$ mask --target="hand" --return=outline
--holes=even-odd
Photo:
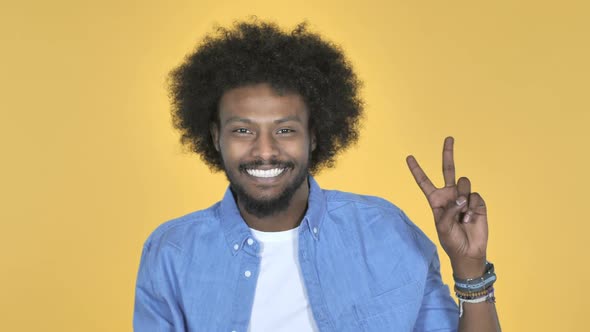
[[[433,213],[438,236],[441,245],[451,260],[454,275],[462,279],[479,277],[483,275],[486,258],[486,252],[488,236],[487,214],[485,202],[478,193],[471,193],[471,185],[469,179],[462,177],[455,183],[455,168],[453,156],[453,145],[455,140],[451,137],[447,137],[444,142],[443,155],[443,173],[445,186],[441,188],[436,188],[429,179],[413,156],[408,156],[406,161],[414,178],[426,197]]]

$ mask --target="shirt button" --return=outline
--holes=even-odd
[[[248,238],[247,241],[248,245],[253,245],[254,241],[252,238]]]
[[[235,248],[233,249],[237,251],[239,249],[239,245],[238,244],[234,244],[233,248]]]
[[[244,272],[245,277],[249,278],[251,275],[251,271],[248,270]]]
[[[318,233],[318,231],[317,227],[314,227],[313,229],[313,233],[316,234]]]

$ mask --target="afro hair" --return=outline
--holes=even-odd
[[[310,113],[310,129],[315,133],[317,146],[310,157],[310,171],[313,175],[323,168],[333,167],[338,153],[355,143],[359,136],[360,120],[363,114],[363,103],[359,95],[361,83],[353,71],[351,65],[339,47],[322,39],[318,34],[308,31],[306,22],[299,24],[291,31],[283,31],[276,24],[253,19],[248,21],[237,22],[230,28],[217,27],[212,34],[206,36],[193,52],[186,57],[183,63],[171,72],[169,78],[169,89],[172,106],[172,118],[175,128],[182,132],[181,141],[186,147],[200,155],[203,161],[214,171],[223,170],[222,159],[215,147],[210,132],[211,121],[218,123],[218,104],[223,94],[229,90],[243,86],[266,83],[278,91],[288,91],[301,95]]]

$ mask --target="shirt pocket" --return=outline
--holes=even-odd
[[[388,291],[370,299],[357,303],[354,307],[354,311],[359,325],[362,331],[383,331],[384,329],[388,331],[393,329],[396,331],[412,331],[419,310],[422,290],[418,281],[413,281],[399,287]]]

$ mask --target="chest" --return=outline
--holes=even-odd
[[[304,235],[295,249],[283,249],[283,253],[261,257],[260,249],[256,245],[246,248],[235,255],[227,254],[206,255],[190,262],[181,278],[181,302],[189,329],[196,331],[207,330],[247,331],[252,321],[264,306],[279,303],[288,303],[299,306],[298,310],[308,310],[319,331],[376,331],[396,327],[396,331],[410,331],[420,308],[423,287],[419,277],[422,272],[419,266],[414,266],[412,254],[397,255],[386,246],[377,244],[368,247],[340,245],[324,247]]]

